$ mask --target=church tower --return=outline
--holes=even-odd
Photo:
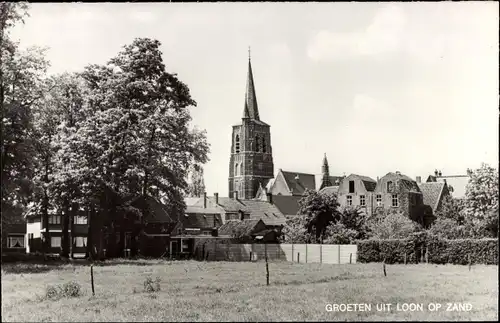
[[[270,126],[262,121],[260,119],[257,103],[250,56],[249,57],[246,90],[244,108],[241,124],[234,125],[232,131],[232,141],[229,168],[229,197],[241,199],[251,199],[255,198],[260,185],[264,188],[269,180],[274,177],[274,168],[272,154]]]
[[[332,184],[330,180],[329,171],[329,167],[327,158],[326,153],[324,155],[322,169],[322,185],[321,183],[320,189],[321,189],[325,187],[332,186]]]

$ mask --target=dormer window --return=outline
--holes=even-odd
[[[393,183],[392,181],[388,181],[387,184],[387,192],[392,192],[393,190]]]
[[[239,135],[236,135],[235,140],[235,153],[240,153],[240,140]]]

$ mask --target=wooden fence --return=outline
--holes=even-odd
[[[273,261],[286,261],[304,263],[346,264],[357,262],[357,245],[351,245],[300,244],[239,244],[226,242],[222,243],[214,239],[197,245],[194,251],[196,257],[214,261],[255,261],[264,260],[267,254],[268,260]]]

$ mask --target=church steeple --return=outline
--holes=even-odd
[[[245,102],[243,118],[247,118],[251,119],[260,120],[259,115],[256,96],[252,70],[250,52],[250,47],[249,49],[248,68],[247,81],[245,97]]]
[[[329,167],[327,158],[326,153],[324,155],[322,169],[322,175],[323,175],[322,179],[322,183],[320,189],[324,188],[322,187],[332,186],[332,184],[330,180],[329,171]]]

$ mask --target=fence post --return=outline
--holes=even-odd
[[[386,260],[384,257],[383,264],[383,270],[384,276],[387,276],[386,269],[386,262],[385,264]]]
[[[340,259],[341,245],[338,245],[338,264],[342,263],[340,261]]]
[[[348,263],[352,264],[352,253],[350,253],[350,262]]]
[[[320,248],[320,265],[322,262],[322,243],[321,241]]]
[[[426,262],[427,265],[429,263],[428,254],[428,246],[426,246],[425,256]]]
[[[217,239],[214,239],[214,261],[217,261]]]
[[[252,262],[253,258],[252,260],[253,256],[252,258],[253,254],[253,253],[254,252],[250,251],[250,257],[249,261]]]
[[[267,243],[265,243],[265,255],[266,271],[266,283],[268,287],[269,285],[269,267],[268,263],[267,248]]]
[[[305,257],[305,261],[307,264],[308,258],[308,245],[306,242]]]
[[[294,245],[292,240],[292,263],[294,260]]]
[[[300,251],[297,255],[297,263],[300,263]]]
[[[92,295],[95,296],[94,281],[93,269],[93,265],[91,265],[91,281]]]
[[[228,240],[226,246],[226,260],[229,261],[229,246],[230,242]]]
[[[407,263],[407,254],[405,251],[404,256],[404,265],[408,264]]]

